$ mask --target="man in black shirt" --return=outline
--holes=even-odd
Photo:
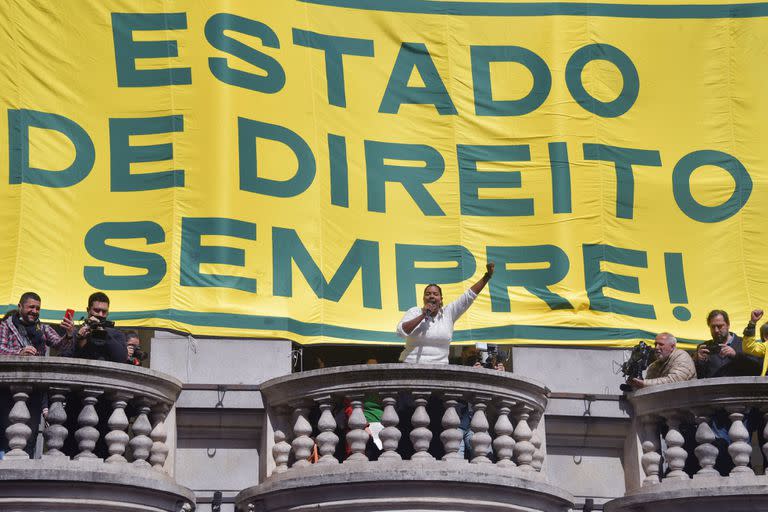
[[[128,357],[127,344],[124,333],[114,327],[114,323],[108,320],[110,302],[108,296],[102,292],[95,292],[89,297],[85,321],[77,331],[77,341],[74,351],[74,357],[123,363],[127,361]]]

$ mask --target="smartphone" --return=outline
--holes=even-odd
[[[64,317],[70,320],[70,321],[73,320],[75,311],[72,309],[67,309],[65,312],[65,313]]]

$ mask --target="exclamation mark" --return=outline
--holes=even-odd
[[[671,304],[687,304],[688,302],[683,265],[682,253],[664,253],[669,300]],[[691,314],[688,308],[684,306],[676,306],[673,310],[673,316],[680,321],[687,321],[691,318]]]

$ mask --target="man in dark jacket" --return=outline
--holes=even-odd
[[[730,331],[730,323],[728,313],[722,310],[712,310],[707,317],[707,323],[713,339],[699,345],[695,357],[697,374],[698,378],[705,378],[731,376],[759,375],[761,361],[757,358],[744,354],[742,347],[742,338]]]
[[[728,313],[722,310],[712,310],[707,317],[707,321],[712,337],[710,341],[700,344],[695,355],[696,367],[698,378],[706,378],[759,375],[761,371],[761,360],[743,352],[743,342],[741,337],[730,331],[730,323]],[[711,420],[710,425],[716,437],[713,443],[718,449],[718,456],[714,467],[724,476],[728,475],[733,467],[733,463],[727,449],[730,444],[729,430],[731,423],[726,410],[718,409]],[[759,420],[758,411],[750,410],[744,420],[744,424],[751,436]]]

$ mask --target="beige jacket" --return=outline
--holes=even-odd
[[[681,349],[675,348],[668,358],[655,361],[648,368],[644,382],[646,386],[650,386],[663,384],[691,380],[696,378],[696,370],[693,360],[689,354]]]

